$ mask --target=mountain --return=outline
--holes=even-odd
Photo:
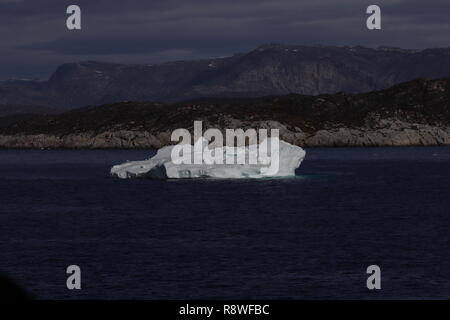
[[[156,148],[169,144],[172,131],[178,128],[192,129],[194,120],[202,120],[205,128],[218,128],[222,130],[229,128],[279,129],[282,140],[302,146],[398,146],[421,145],[450,145],[450,78],[434,80],[420,79],[400,84],[388,89],[360,94],[350,94],[342,93],[311,96],[294,94],[253,98],[209,98],[180,103],[166,104],[147,102],[124,102],[94,107],[89,107],[68,111],[59,115],[25,115],[0,118],[0,147],[9,148]]]
[[[237,54],[230,57],[192,61],[182,61],[151,65],[130,65],[88,61],[61,65],[47,81],[14,81],[0,83],[0,114],[2,114],[2,105],[15,105],[28,106],[31,112],[34,106],[57,108],[64,110],[91,105],[97,105],[131,100],[140,101],[174,102],[203,97],[252,97],[272,95],[282,95],[292,93],[310,95],[341,92],[357,93],[383,89],[399,83],[419,78],[435,79],[450,76],[450,48],[411,50],[386,47],[372,48],[359,47],[303,46],[293,46],[272,44],[261,46],[245,54]]]

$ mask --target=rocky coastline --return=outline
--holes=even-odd
[[[285,141],[303,147],[382,147],[427,146],[450,146],[450,127],[438,127],[425,125],[398,123],[393,123],[391,128],[387,128],[376,130],[369,130],[362,128],[341,128],[333,130],[320,130],[310,135],[300,131],[282,130],[280,136]],[[116,131],[114,132],[71,134],[60,136],[45,134],[0,135],[0,148],[15,149],[151,149],[175,143],[170,141],[170,132],[162,132],[156,135],[145,131]]]
[[[209,128],[228,129],[279,129],[281,138],[287,142],[303,147],[374,147],[397,146],[450,146],[450,79],[429,80],[419,79],[384,90],[361,94],[348,94],[342,93],[315,96],[295,95],[251,98],[206,99],[174,104],[164,104],[148,102],[126,102],[74,110],[58,115],[26,115],[9,118],[0,118],[0,148],[33,148],[38,149],[57,148],[80,149],[138,149],[155,148],[174,143],[170,141],[172,131],[178,128],[192,129],[194,121],[204,121],[203,131]]]

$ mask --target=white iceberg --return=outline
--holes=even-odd
[[[172,160],[172,152],[174,145],[164,147],[158,150],[155,156],[147,160],[126,162],[122,164],[111,167],[111,175],[122,179],[143,177],[156,178],[173,178],[177,179],[184,178],[251,178],[284,177],[295,176],[295,170],[299,167],[305,156],[305,151],[300,147],[292,145],[277,138],[268,138],[268,141],[264,141],[258,145],[235,147],[237,148],[227,146],[210,149],[216,154],[223,153],[224,163],[231,163],[225,160],[235,160],[240,155],[245,154],[247,160],[252,147],[258,146],[258,150],[265,142],[265,147],[268,151],[268,158],[277,160],[277,165],[275,171],[270,163],[260,164],[261,160],[254,164],[236,164],[239,161],[230,161],[234,164],[208,164],[204,162],[197,164],[175,164]],[[267,146],[273,144],[273,139],[277,139],[278,148],[273,150]],[[203,147],[209,148],[206,140],[202,140]]]

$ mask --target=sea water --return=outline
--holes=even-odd
[[[109,170],[112,164],[151,157],[155,151],[109,150],[104,151],[32,150],[0,150],[0,273],[12,279],[36,298],[77,299],[97,298],[118,299],[138,298],[145,299],[303,299],[449,298],[450,294],[450,231],[450,147],[427,148],[351,148],[307,149],[307,155],[294,178],[253,180],[121,180],[110,177]],[[82,290],[68,290],[66,268],[70,265],[80,265]],[[366,268],[375,264],[381,267],[381,290],[368,290]]]

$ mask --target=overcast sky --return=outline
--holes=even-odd
[[[85,60],[94,60],[124,63],[143,63],[150,64],[166,61],[226,56],[234,53],[248,51],[263,43],[276,43],[310,45],[361,45],[373,47],[385,45],[407,48],[450,47],[450,0],[381,0],[376,1],[354,0],[149,0],[0,0],[0,79],[23,77],[47,78],[54,69],[62,63]],[[82,12],[82,31],[69,31],[66,27],[66,7],[71,4],[80,5]],[[369,31],[366,27],[366,7],[371,4],[380,5],[382,13],[382,30]]]

